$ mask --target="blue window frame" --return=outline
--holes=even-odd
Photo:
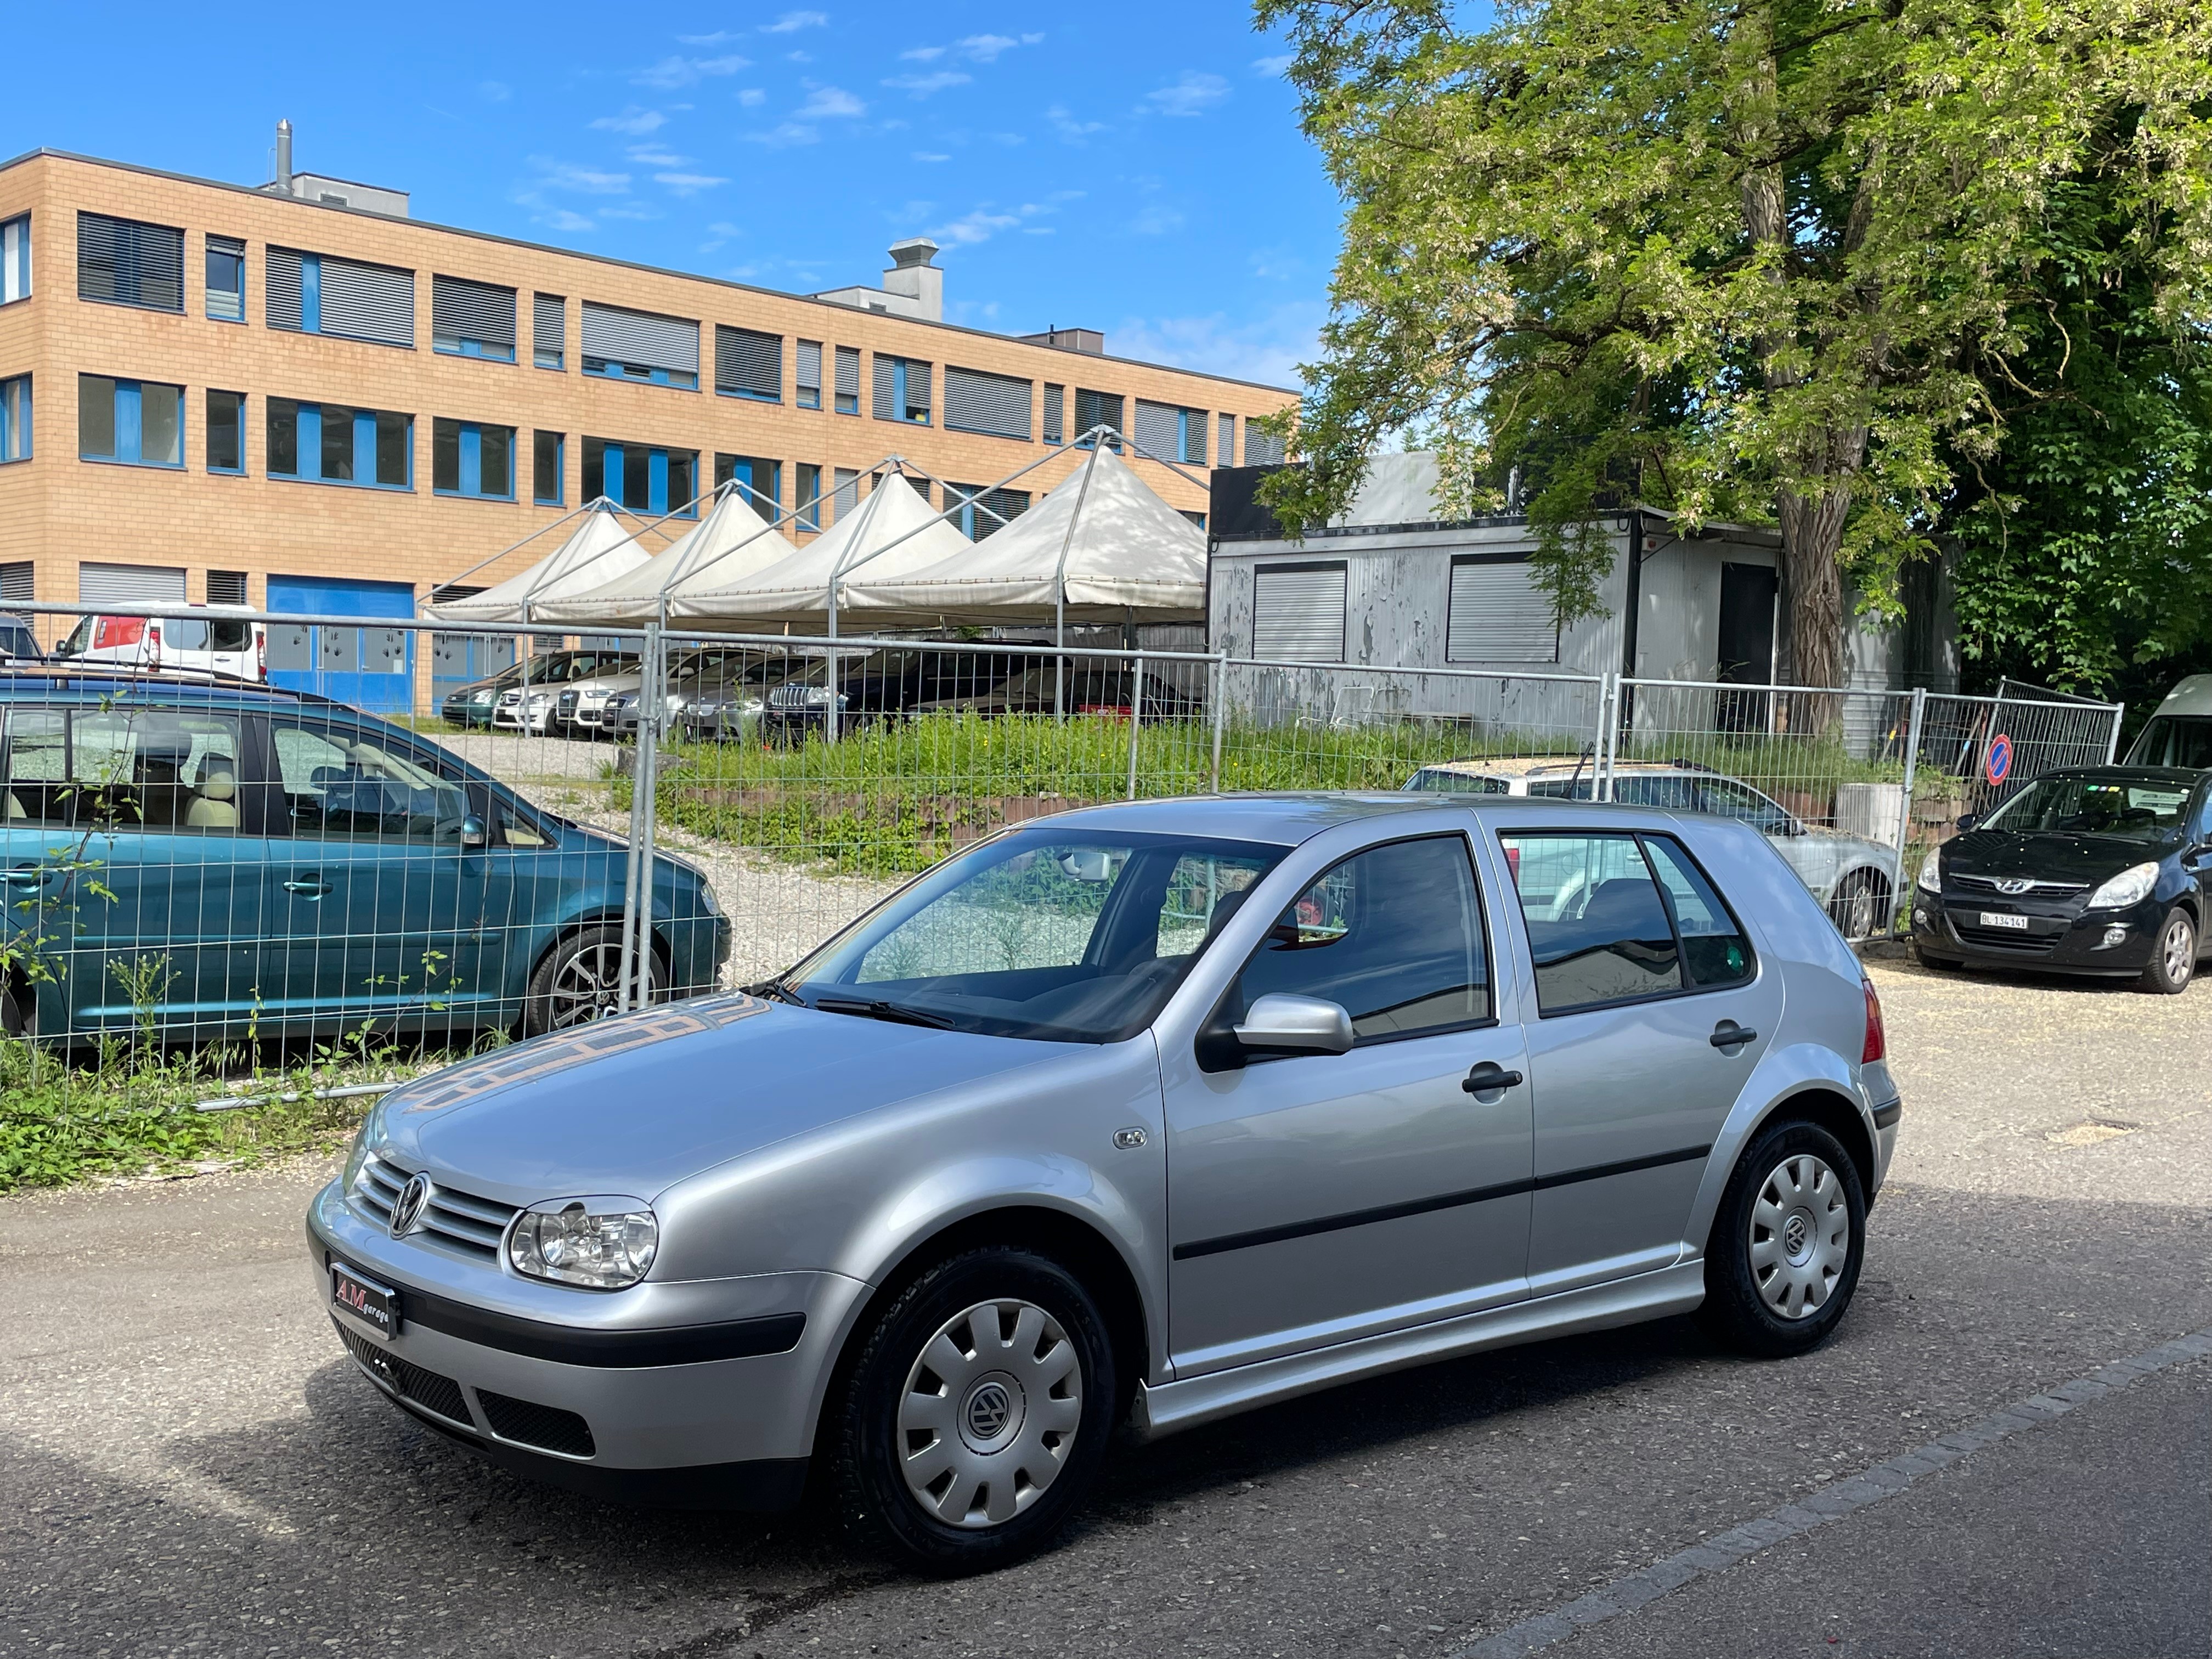
[[[509,501],[514,499],[514,456],[515,428],[438,417],[433,422],[433,489],[434,494]]]
[[[699,379],[695,371],[677,370],[653,365],[635,363],[588,355],[583,358],[583,374],[589,375],[696,391]]]
[[[717,488],[735,478],[744,500],[772,520],[780,511],[781,485],[781,462],[765,458],[719,454],[715,457],[714,482]]]
[[[533,434],[533,500],[537,504],[559,506],[564,502],[565,453],[565,434],[539,429]]]
[[[33,293],[31,219],[27,213],[0,222],[0,305],[30,297]]]
[[[265,471],[271,478],[399,490],[412,489],[412,416],[404,414],[269,398],[267,404]]]
[[[207,392],[206,468],[211,473],[241,474],[245,471],[244,457],[245,393],[210,389]]]
[[[902,423],[925,425],[931,424],[933,364],[926,362],[878,354],[873,357],[875,418]]]
[[[183,466],[182,386],[87,374],[80,374],[80,456],[85,460],[175,469]]]
[[[0,464],[29,459],[33,453],[33,378],[27,374],[0,381]]]
[[[583,489],[587,497],[603,496],[633,512],[658,515],[672,513],[683,517],[696,517],[696,453],[587,437],[583,441]]]
[[[210,234],[205,238],[204,263],[204,310],[209,319],[243,324],[246,319],[246,270],[245,243],[237,239]]]

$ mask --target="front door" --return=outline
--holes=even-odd
[[[1628,833],[1509,833],[1500,837],[1514,875],[1532,956],[1539,1017],[1527,1030],[1534,1094],[1534,1181],[1528,1267],[1532,1294],[1541,1295],[1669,1266],[1680,1257],[1690,1211],[1720,1128],[1773,1034],[1783,1006],[1779,977],[1756,963],[1748,938],[1676,839]]]
[[[1516,1075],[1527,1068],[1519,1024],[1497,1020],[1487,930],[1467,838],[1450,833],[1387,843],[1346,858],[1322,873],[1283,915],[1243,968],[1222,1011],[1231,1024],[1261,994],[1295,994],[1338,1002],[1351,1013],[1357,1044],[1348,1054],[1256,1058],[1236,1070],[1172,1069],[1165,1103],[1170,1140],[1170,1340],[1178,1375],[1194,1375],[1516,1299],[1524,1295],[1531,1144],[1530,1090],[1516,1079],[1474,1095],[1462,1086],[1479,1066]]]
[[[1775,567],[1727,562],[1723,565],[1717,641],[1717,678],[1726,684],[1759,686],[1772,683],[1778,574]],[[1765,730],[1769,721],[1769,694],[1757,691],[1723,691],[1718,694],[1717,725],[1721,731]]]

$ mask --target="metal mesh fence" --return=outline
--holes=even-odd
[[[1399,789],[1604,799],[1731,815],[1756,823],[1850,934],[1886,930],[1924,849],[2031,776],[2110,757],[2119,710],[2043,695],[1975,697],[1246,660],[1201,653],[948,640],[860,640],[614,630],[592,635],[381,618],[137,612],[32,606],[49,659],[0,672],[0,863],[8,913],[0,943],[9,1028],[91,1056],[191,1054],[185,1093],[256,1076],[269,1048],[367,1066],[427,1059],[779,971],[918,870],[998,828],[1092,802],[1226,790]]]

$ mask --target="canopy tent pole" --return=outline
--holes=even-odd
[[[1065,573],[1073,538],[1080,518],[1100,449],[1100,434],[1110,429],[1101,427],[1085,435],[1092,440],[1074,503],[1071,510],[1054,574],[1055,643],[1055,723],[1064,723],[1066,716],[1065,687],[1066,660],[1065,654]]]
[[[518,550],[525,545],[583,514],[592,510],[607,498],[601,496],[584,504],[527,535],[447,580],[434,586],[434,595],[439,587],[447,586],[462,580]],[[625,511],[610,501],[609,506],[617,511]]]

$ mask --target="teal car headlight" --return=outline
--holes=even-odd
[[[630,1197],[604,1196],[544,1200],[516,1217],[507,1237],[508,1263],[519,1274],[561,1284],[601,1290],[625,1289],[645,1277],[658,1249],[658,1223],[648,1205]]]

